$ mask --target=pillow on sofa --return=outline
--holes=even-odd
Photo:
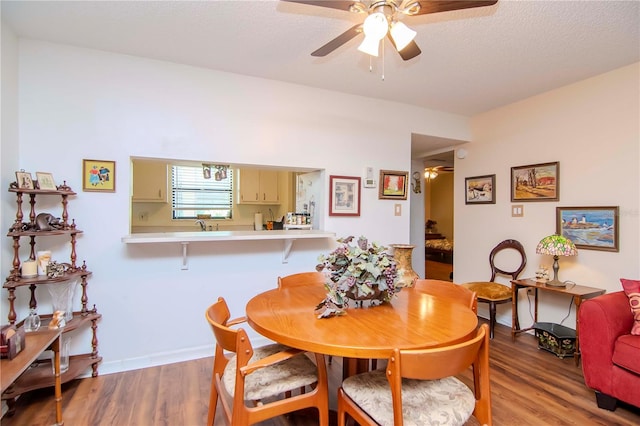
[[[636,280],[622,279],[619,281],[621,281],[625,294],[628,296],[630,305],[634,318],[634,323],[632,327],[631,334],[636,335],[640,335],[640,281]]]

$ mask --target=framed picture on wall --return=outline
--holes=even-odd
[[[470,177],[465,178],[465,204],[496,204],[495,191],[495,180],[496,176],[494,173],[493,175],[489,175]]]
[[[82,179],[83,183],[83,191],[90,192],[115,192],[115,177],[116,161],[83,159],[83,175]]]
[[[384,199],[407,200],[408,172],[402,171],[380,170],[379,199]]]
[[[360,187],[361,177],[336,176],[330,176],[330,193],[329,216],[360,216]]]
[[[514,167],[511,168],[511,201],[518,201],[522,202],[531,201],[559,201],[559,162],[553,162],[549,163],[545,163]]]
[[[578,249],[584,249],[619,252],[619,206],[612,206],[610,207],[556,207],[556,233],[572,240],[575,245]]]

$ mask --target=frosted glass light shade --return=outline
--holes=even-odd
[[[363,41],[358,48],[358,50],[364,53],[368,54],[372,56],[378,57],[378,55],[380,40],[366,35]]]
[[[417,33],[413,30],[406,26],[404,23],[395,21],[392,25],[390,32],[391,36],[393,39],[397,49],[399,51],[403,50],[415,37]]]
[[[363,31],[366,37],[371,37],[380,40],[387,34],[388,28],[388,22],[386,17],[383,13],[377,12],[369,15],[365,20],[363,26]]]

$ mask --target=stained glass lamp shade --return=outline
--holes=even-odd
[[[564,287],[567,285],[558,279],[558,274],[559,266],[558,262],[559,256],[577,256],[577,250],[573,242],[565,237],[555,234],[543,238],[538,244],[536,248],[536,253],[541,254],[552,255],[554,260],[553,267],[554,274],[553,279],[546,284],[548,285],[558,287]]]

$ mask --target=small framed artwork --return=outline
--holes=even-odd
[[[556,207],[556,233],[570,239],[578,249],[586,249],[619,252],[619,206],[611,206],[609,207]]]
[[[496,176],[494,173],[493,175],[489,175],[470,177],[465,178],[465,204],[496,204],[495,191],[495,182]]]
[[[330,176],[330,195],[329,216],[360,216],[360,177],[334,176]]]
[[[23,171],[16,172],[16,177],[18,188],[23,189],[34,189],[34,186],[31,174],[30,172],[26,172],[22,170]]]
[[[511,201],[527,202],[528,201],[559,201],[559,162],[552,162],[538,164],[514,167],[511,168]]]
[[[53,190],[53,191],[57,190],[53,177],[51,173],[37,172],[36,171],[36,175],[38,184],[38,188],[41,190]]]
[[[407,200],[408,172],[401,171],[380,170],[379,199],[384,199]]]
[[[83,175],[82,179],[83,183],[83,191],[108,192],[115,192],[115,181],[116,177],[115,172],[116,164],[114,161],[83,159]]]

